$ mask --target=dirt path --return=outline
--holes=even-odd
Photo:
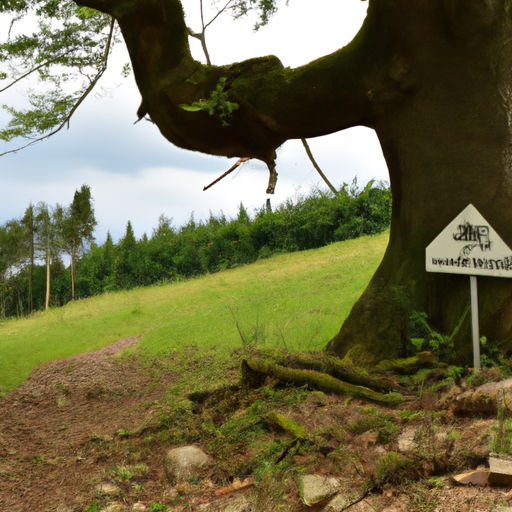
[[[139,338],[126,338],[99,350],[53,362],[37,368],[23,384],[0,400],[0,512],[83,512],[98,497],[97,485],[114,481],[121,487],[122,499],[129,507],[136,502],[169,502],[169,493],[177,491],[170,488],[163,473],[162,456],[172,443],[172,439],[160,440],[156,431],[135,435],[153,414],[159,418],[167,403],[166,394],[177,376],[172,371],[174,361],[170,358],[164,362],[155,361],[145,367],[137,356],[113,357],[120,351],[136,344]],[[489,512],[498,510],[497,504],[512,504],[510,489],[483,487],[454,487],[448,478],[430,481],[424,480],[402,489],[390,485],[381,492],[364,499],[352,512],[411,512]],[[347,402],[345,398],[332,396],[328,398],[329,406],[320,410],[334,427],[341,427],[356,410],[358,401]],[[374,438],[364,434],[347,439],[358,454],[378,457],[387,450],[397,450],[396,446],[387,447],[368,441]],[[309,409],[304,406],[294,411],[298,423],[306,425],[319,419],[320,409],[311,402]],[[132,468],[138,465],[147,468],[142,480],[130,479],[124,481],[115,473],[121,464]],[[296,494],[283,510],[304,510]],[[315,471],[322,473],[322,454],[309,454],[316,462]],[[177,504],[172,510],[199,510],[191,504]]]
[[[172,380],[171,374],[161,376],[163,386],[152,386],[153,380],[147,368],[142,368],[135,358],[112,358],[116,353],[137,343],[138,337],[120,340],[99,350],[52,362],[36,369],[23,384],[0,400],[0,512],[42,512],[53,510],[80,511],[95,498],[94,488],[112,468],[111,456],[116,455],[115,450],[109,450],[108,457],[98,449],[98,439],[108,442],[113,439],[117,431],[135,429],[148,413],[147,404],[158,400],[166,387]]]

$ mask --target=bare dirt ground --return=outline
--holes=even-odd
[[[137,338],[127,338],[97,351],[53,362],[36,369],[24,384],[0,399],[0,512],[83,512],[99,497],[98,485],[114,481],[123,493],[117,501],[130,512],[134,503],[168,503],[174,495],[173,510],[199,510],[223,495],[222,488],[226,486],[221,477],[208,479],[187,496],[187,489],[173,490],[166,480],[162,463],[163,455],[170,443],[157,443],[148,450],[148,438],[143,435],[125,437],[125,433],[142,432],[155,405],[165,403],[167,390],[171,388],[176,376],[167,366],[154,373],[135,356],[112,358],[118,352],[138,342]],[[510,488],[455,486],[448,476],[439,474],[435,480],[425,479],[406,485],[391,482],[370,493],[346,510],[364,512],[400,512],[411,511],[448,512],[490,512],[508,504]],[[357,408],[365,404],[359,401],[330,396],[321,408],[311,400],[292,412],[294,420],[305,425],[323,421],[330,428],[337,423],[358,417]],[[360,489],[365,461],[397,446],[384,448],[371,436],[363,434],[346,438],[353,450],[360,454],[361,466],[347,465],[347,474],[354,474],[354,488]],[[332,465],[327,456],[317,453],[302,458],[301,464],[311,464],[311,471],[318,474],[327,473]],[[139,479],[123,481],[122,474],[114,474],[122,463],[134,466],[143,463],[146,469]],[[300,501],[293,485],[285,490],[287,497],[279,510],[299,511],[307,509]],[[471,419],[453,422],[454,429],[467,429]],[[116,498],[103,499],[101,506]],[[245,510],[273,510],[267,508]]]

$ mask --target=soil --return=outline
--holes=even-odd
[[[172,510],[203,510],[216,504],[224,510],[227,498],[232,497],[233,482],[225,480],[222,463],[201,481],[174,488],[167,481],[162,461],[166,450],[172,446],[172,438],[148,446],[152,414],[159,404],[165,404],[168,391],[177,377],[170,364],[153,371],[135,355],[120,358],[114,356],[120,351],[136,344],[138,338],[126,338],[97,351],[53,362],[37,368],[22,385],[0,399],[0,512],[82,512],[88,510],[100,510],[109,503],[118,502],[123,510],[131,511],[134,504],[160,503],[172,504]],[[417,510],[434,512],[491,512],[510,500],[509,488],[456,486],[441,468],[435,479],[422,478],[406,485],[398,479],[390,481],[359,495],[358,502],[346,510],[401,512]],[[312,393],[300,406],[288,409],[288,416],[311,431],[325,431],[342,422],[354,421],[361,417],[362,402],[330,395],[321,403]],[[361,435],[355,434],[345,439],[359,455],[360,465],[350,464],[344,475],[354,475],[353,490],[360,490],[373,468],[371,462],[397,445],[383,447],[370,431]],[[333,452],[331,437],[318,452],[295,456],[295,461],[312,474],[330,474],[334,464],[328,454]],[[300,511],[309,509],[300,501],[296,487],[288,485],[280,510]],[[117,484],[119,496],[102,496],[97,487],[108,482]],[[122,466],[144,468],[138,478],[122,478]],[[474,419],[455,419],[455,428],[463,431]],[[233,371],[233,386],[239,378],[238,372]],[[258,510],[273,510],[262,505]],[[232,393],[243,393],[234,387]]]

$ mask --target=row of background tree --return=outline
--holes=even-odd
[[[317,248],[333,242],[381,232],[389,226],[391,214],[391,192],[386,184],[372,181],[360,190],[355,178],[350,187],[346,184],[335,194],[317,189],[288,200],[272,209],[269,201],[251,216],[241,203],[236,218],[228,218],[222,213],[197,222],[192,214],[189,221],[178,229],[172,225],[172,220],[162,215],[149,238],[145,233],[138,241],[128,220],[125,234],[116,245],[109,234],[102,245],[95,244],[93,234],[96,223],[90,187],[85,185],[75,192],[73,201],[67,209],[59,205],[52,207],[44,203],[29,206],[21,219],[11,220],[0,226],[0,318],[18,317],[52,306],[60,306],[70,301],[112,291],[178,280],[254,262],[277,253]],[[61,257],[68,254],[70,264],[66,266]]]

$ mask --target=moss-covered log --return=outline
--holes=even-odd
[[[349,358],[340,359],[334,356],[319,352],[315,353],[301,353],[290,356],[289,361],[286,366],[299,369],[308,369],[328,374],[338,379],[352,384],[366,387],[376,391],[385,392],[389,392],[398,389],[399,385],[393,378],[380,375],[372,374],[365,369],[352,363]]]
[[[403,401],[401,394],[394,392],[386,394],[382,394],[365,387],[344,382],[327,374],[312,370],[304,370],[289,368],[277,364],[273,364],[257,359],[251,359],[242,361],[242,371],[244,380],[252,385],[259,383],[261,384],[267,376],[275,378],[286,383],[291,383],[299,385],[308,385],[315,389],[326,392],[341,395],[346,395],[365,400],[382,405],[391,406],[395,406]]]

